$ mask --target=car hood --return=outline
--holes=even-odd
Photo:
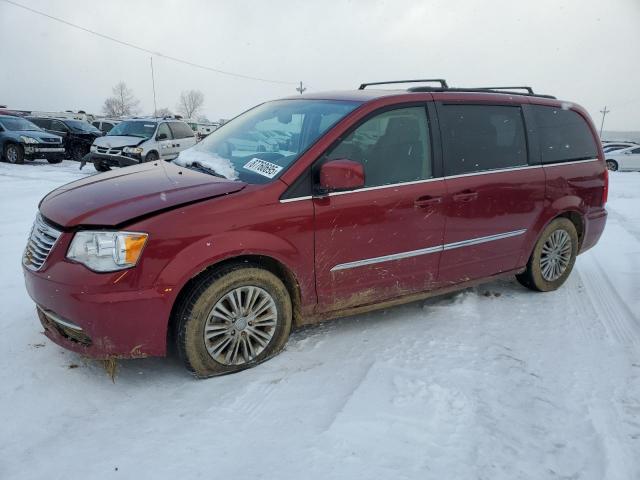
[[[61,139],[61,137],[57,135],[45,131],[33,130],[26,130],[24,131],[12,131],[13,134],[26,136],[38,139],[42,139],[46,138],[50,139],[53,138],[57,139]]]
[[[138,217],[159,211],[174,208],[181,205],[232,193],[242,189],[247,185],[242,182],[227,180],[190,170],[160,161],[142,164],[88,177],[65,185],[49,193],[41,202],[39,208],[42,216],[63,227],[72,227],[80,225],[93,226],[116,226]]]
[[[113,147],[131,146],[135,146],[147,140],[146,138],[142,138],[133,136],[111,136],[107,135],[105,136],[97,137],[94,142],[94,145],[98,146]]]

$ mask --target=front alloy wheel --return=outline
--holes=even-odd
[[[289,292],[280,278],[257,265],[247,262],[240,262],[216,268],[194,279],[182,296],[173,317],[174,335],[178,352],[186,367],[198,377],[207,377],[234,372],[254,366],[272,357],[285,347],[292,325],[292,304]]]
[[[204,328],[203,336],[207,350],[212,359],[223,365],[243,365],[250,362],[259,356],[267,347],[273,338],[278,316],[278,312],[275,301],[269,293],[260,287],[252,286],[243,286],[234,289],[222,297],[215,305],[211,311]]]

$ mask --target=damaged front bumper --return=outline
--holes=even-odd
[[[131,154],[113,155],[91,152],[83,157],[80,167],[81,169],[88,163],[93,163],[95,164],[100,163],[106,166],[113,167],[124,167],[138,164],[142,162],[142,158],[138,155]]]

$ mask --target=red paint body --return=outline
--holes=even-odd
[[[73,182],[49,194],[40,205],[40,212],[51,224],[65,230],[40,271],[24,269],[27,291],[38,305],[81,326],[94,343],[88,347],[71,341],[52,329],[46,333],[54,342],[92,357],[160,355],[166,354],[168,326],[175,301],[188,281],[204,270],[229,259],[250,256],[267,257],[288,271],[296,283],[300,324],[325,313],[376,303],[523,268],[542,229],[559,214],[575,214],[582,224],[581,252],[595,245],[607,221],[603,200],[606,172],[601,148],[597,160],[573,164],[535,165],[531,168],[434,179],[322,197],[280,202],[282,194],[350,127],[377,109],[397,104],[447,100],[561,106],[559,101],[531,97],[468,93],[406,93],[365,91],[342,94],[318,95],[314,98],[360,100],[364,103],[327,132],[276,180],[261,186],[228,181],[160,162],[145,164]],[[95,273],[64,258],[75,229],[89,226],[110,227],[149,233],[149,240],[137,267],[112,273]],[[351,269],[331,271],[335,266],[363,259],[413,251],[521,229],[525,234],[490,242]],[[585,110],[572,106],[587,122],[595,138],[597,134]]]

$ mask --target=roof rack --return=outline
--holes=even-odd
[[[448,85],[445,79],[419,79],[417,80],[409,80],[387,81],[379,82],[363,83],[359,85],[359,90],[363,90],[367,87],[377,85],[395,84],[404,83],[439,83],[442,88],[447,89]]]
[[[473,88],[451,87],[445,88],[439,87],[421,86],[419,87],[412,87],[407,90],[410,92],[453,92],[468,93],[492,93],[512,95],[516,94],[520,95],[554,99],[557,98],[550,95],[534,93],[532,87],[481,87]],[[514,92],[508,90],[524,90],[527,92]]]

